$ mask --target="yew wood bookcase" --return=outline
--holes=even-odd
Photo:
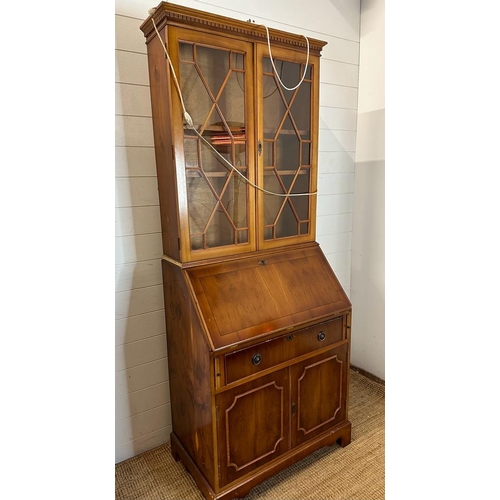
[[[348,418],[351,304],[315,239],[319,105],[319,60],[325,42],[269,28],[273,66],[271,62],[266,27],[162,2],[141,25],[147,46],[164,257],[162,261],[172,419],[171,443],[173,456],[183,462],[206,499],[243,498],[255,485],[321,447],[337,443],[344,447],[351,441],[351,425]],[[193,121],[183,118],[184,108]],[[182,102],[174,79],[178,79]]]

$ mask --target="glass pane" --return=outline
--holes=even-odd
[[[201,73],[202,77],[211,91],[213,96],[216,98],[229,70],[229,51],[215,49],[198,45],[196,45],[196,53],[195,60]]]
[[[186,168],[196,168],[199,166],[198,157],[198,140],[195,138],[185,137],[184,144],[184,152],[185,164]]]
[[[216,172],[221,173],[221,175],[227,175],[229,172],[229,168],[217,155],[209,146],[202,142],[201,145],[201,166],[205,172],[209,173]],[[225,158],[229,161],[231,161],[231,152],[230,148],[223,148],[216,145],[216,150]],[[206,137],[210,140],[210,136]]]
[[[273,139],[286,111],[286,108],[283,102],[281,95],[277,90],[276,82],[270,77],[264,77],[264,91],[263,95],[264,103],[264,138],[269,139]]]
[[[204,130],[203,135],[216,150],[223,157],[232,164],[236,166],[245,166],[245,136],[244,127],[241,127],[239,132],[234,128],[230,129],[227,120],[223,121],[222,116],[215,107]],[[221,172],[228,171],[230,167],[227,166],[210,147],[203,143],[202,146],[202,166],[205,171],[217,171]]]
[[[275,221],[278,213],[285,198],[281,196],[275,196],[268,194],[264,194],[264,225],[272,225]],[[268,171],[264,177],[264,189],[273,193],[279,193],[283,194],[284,192],[276,176],[273,171]]]
[[[293,196],[291,199],[296,213],[300,220],[309,220],[309,196]],[[292,190],[295,191],[295,189]]]
[[[279,238],[283,237],[294,236],[298,234],[298,223],[289,203],[287,202],[284,207],[280,215],[278,222],[276,226],[276,237]]]
[[[274,64],[277,72],[282,83],[284,86],[283,88],[280,84],[280,88],[284,96],[287,103],[290,103],[290,101],[295,92],[292,90],[288,90],[284,87],[293,88],[298,84],[301,78],[302,74],[300,70],[301,66],[300,64],[284,61],[278,59],[274,59]]]
[[[217,247],[227,245],[235,244],[234,230],[228,219],[219,207],[215,214],[206,232],[206,248]]]
[[[310,143],[304,142],[302,142],[302,160],[301,164],[304,165],[310,165]]]
[[[198,250],[203,248],[203,235],[199,234],[195,235],[191,234],[191,249],[194,250]]]
[[[297,94],[291,107],[291,113],[300,133],[301,138],[306,140],[310,139],[310,119],[311,115],[310,111],[311,99],[311,84],[304,81],[297,90]]]
[[[193,60],[193,44],[180,42],[179,45],[179,56],[181,61],[188,61],[192,62]]]
[[[244,70],[244,54],[233,52],[232,55],[232,69]]]
[[[239,244],[244,243],[248,243],[248,230],[241,230],[237,232],[237,236],[238,240],[237,243]]]
[[[247,205],[247,195],[246,184],[237,174],[233,174],[230,179],[221,198],[221,201],[228,215],[236,228],[247,228],[247,223],[246,211]]]
[[[285,122],[284,127],[278,137],[276,143],[276,160],[275,167],[280,170],[296,171],[300,164],[300,142],[294,130],[285,129],[288,123],[291,127],[291,121],[287,118]]]
[[[188,198],[190,233],[191,235],[204,233],[207,224],[216,204],[216,199],[204,179],[193,171],[186,179],[188,194]]]
[[[264,156],[263,157],[264,163],[264,167],[273,166],[273,150],[274,142],[264,141],[263,146],[263,152]]]
[[[266,73],[273,73],[273,69],[272,67],[270,58],[266,57],[264,57],[262,63],[263,61],[263,72]],[[279,72],[279,69],[278,70]]]
[[[309,210],[310,196],[296,196],[291,198],[291,202],[300,221],[307,220],[309,219]],[[299,174],[293,186],[292,193],[305,193],[309,192],[310,169],[301,169]]]
[[[209,96],[205,87],[194,65],[186,63],[181,63],[180,68],[180,79],[181,88],[186,108],[193,120],[195,127],[198,128],[204,123],[214,103]]]
[[[244,115],[245,111],[244,100],[244,74],[232,71],[226,83],[218,100],[219,108],[226,121],[231,129],[235,128],[238,131],[244,130]]]

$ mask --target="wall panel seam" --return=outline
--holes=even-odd
[[[148,118],[152,118],[152,115],[143,115],[129,114],[125,114],[115,113],[115,117],[133,117],[144,118],[142,117]]]
[[[349,88],[358,89],[358,86],[354,86],[346,85],[335,83],[331,83],[327,81],[320,81],[321,84],[326,85],[330,85],[340,87]]]
[[[171,401],[166,402],[168,403],[163,403],[159,405],[133,414],[126,417],[125,417],[115,420],[115,423],[119,423],[132,418],[157,409],[162,407],[163,406],[171,406]],[[154,432],[156,431],[151,431]]]
[[[127,318],[135,318],[135,317],[146,313],[137,313],[139,314],[134,314],[126,316],[122,318],[116,318],[115,321],[119,320],[123,320]],[[155,312],[162,311],[164,310],[164,306],[163,308],[155,310],[149,311],[147,312]],[[123,292],[115,292],[118,293],[125,293]],[[135,366],[139,366],[141,365],[137,365]],[[160,286],[159,284],[158,286]]]
[[[137,368],[149,364],[156,363],[163,360],[167,360],[167,365],[168,363],[168,355],[151,361],[149,361],[136,365],[115,371],[115,375],[123,372]],[[168,379],[169,378],[165,379],[168,380]]]
[[[326,130],[348,132],[356,132],[356,129],[340,129],[336,128],[324,127],[319,126],[319,130]]]
[[[115,294],[121,293],[125,293],[130,292],[136,290],[141,290],[152,287],[157,286],[161,286],[162,284],[162,282],[158,283],[156,283],[151,285],[137,286],[136,286],[122,290],[115,291]]]
[[[160,311],[162,311],[165,309],[160,309],[158,310],[149,312],[139,313],[136,315],[133,316],[136,317],[143,315],[147,315],[156,313]],[[115,322],[122,321],[124,321],[128,318],[118,318],[120,319],[116,319]]]
[[[330,152],[339,152],[354,153],[357,151],[353,150],[333,150],[321,149],[317,152],[323,153]],[[329,129],[325,129],[323,130],[327,130]],[[115,207],[118,208],[120,207]]]
[[[115,397],[115,399],[117,399],[125,397],[128,395],[130,395],[134,394],[138,392],[144,391],[156,386],[158,386],[162,384],[167,384],[168,382],[168,380],[160,382],[159,382],[149,385],[148,386],[144,388],[131,391],[120,396]],[[128,417],[123,417],[126,418]]]
[[[116,18],[117,17],[121,17],[126,19],[130,19],[141,22],[142,24],[147,17],[147,15],[146,14],[144,18],[138,18],[133,16],[129,16],[124,14],[115,13]]]
[[[359,67],[359,63],[353,63],[339,60],[321,56],[321,60],[323,61],[324,60],[334,62],[341,64],[353,65],[354,66]]]
[[[125,208],[134,208],[153,207],[159,207],[159,204],[140,204],[136,205],[121,205],[113,207],[116,209]],[[136,178],[138,177],[133,176],[129,178],[137,179]],[[155,176],[143,176],[149,178],[150,178]],[[155,233],[150,233],[153,234]]]
[[[117,446],[121,446],[130,444],[143,438],[146,436],[156,433],[165,429],[172,428],[172,423],[167,425],[159,428],[147,433],[143,434],[140,436],[132,440],[124,441]]]
[[[154,339],[158,337],[164,337],[166,333],[167,332],[163,332],[152,336],[136,340],[133,340],[116,346],[116,347],[128,345],[131,345],[135,343],[147,341]]]
[[[334,106],[323,104],[320,105],[320,111],[322,107],[323,108],[328,108],[339,109],[348,110],[357,111],[357,108],[350,108],[344,107]],[[124,146],[120,146],[118,147],[122,147]]]
[[[115,81],[115,84],[122,85],[128,85],[136,87],[143,87],[150,88],[150,85],[145,84],[133,83],[129,82],[125,82]]]
[[[142,262],[156,262],[162,258],[152,258]],[[128,264],[115,264],[115,267],[121,267],[130,264],[126,263]],[[137,235],[150,234],[157,234],[155,233],[140,233]],[[132,234],[130,235],[126,235],[130,237],[135,235],[136,234]],[[153,286],[155,285],[151,285],[149,286]]]
[[[147,53],[145,52],[140,52],[132,50],[116,48],[115,46],[115,51],[118,52],[126,53],[137,54],[142,56],[147,57]],[[117,83],[119,83],[118,81]]]
[[[120,264],[130,264],[146,262],[152,260],[150,259],[146,259],[144,260],[126,261]],[[118,238],[125,237],[125,236],[116,236],[116,238]],[[157,258],[160,260],[162,258],[161,255]],[[135,236],[142,236],[142,234],[138,235]],[[132,236],[126,236],[128,237],[134,237]],[[121,265],[119,264],[114,264],[117,265]],[[153,312],[155,311],[150,311]],[[135,316],[137,315],[132,315]],[[155,234],[154,232],[153,234]]]
[[[136,175],[122,176],[124,175],[119,176],[115,176],[115,179],[129,179],[146,178],[150,179],[152,177],[157,177],[157,174],[153,174],[155,175]],[[117,208],[121,208],[119,207],[114,207]]]
[[[149,409],[133,415],[126,417],[120,419],[115,421],[116,423],[126,421],[124,420],[129,420],[139,415],[155,410],[159,409],[158,408],[170,406],[171,408],[171,402],[167,402],[169,403],[164,403],[154,408]],[[121,443],[128,442],[126,441],[125,441]]]

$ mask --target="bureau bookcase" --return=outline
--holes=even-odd
[[[171,447],[174,457],[182,461],[206,499],[243,498],[255,485],[321,447],[338,443],[345,447],[351,439],[348,404],[351,304],[315,239],[320,55],[325,42],[164,2],[157,6],[141,26],[147,46],[164,257],[162,261],[172,419]]]

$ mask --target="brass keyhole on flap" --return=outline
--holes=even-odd
[[[258,265],[260,265],[264,266],[268,264],[268,261],[264,259],[263,260],[259,260],[258,263]]]

